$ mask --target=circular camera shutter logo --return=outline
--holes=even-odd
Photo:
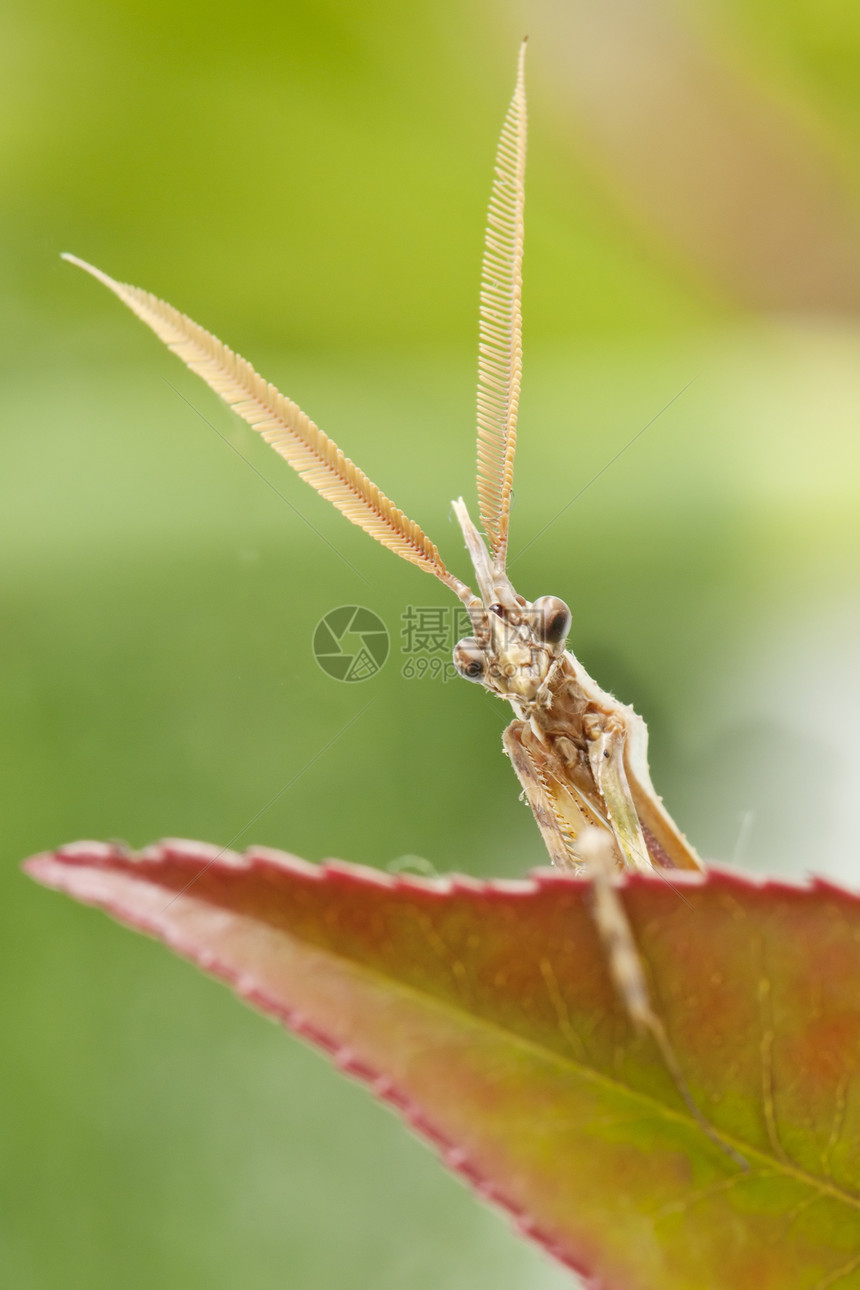
[[[326,614],[316,626],[313,637],[313,653],[320,667],[333,678],[347,683],[367,680],[379,671],[387,659],[390,645],[389,635],[384,622],[373,612],[361,606],[340,606]]]

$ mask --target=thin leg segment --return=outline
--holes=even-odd
[[[588,749],[590,765],[599,794],[605,803],[612,829],[625,862],[630,868],[643,872],[654,872],[654,866],[648,851],[624,767],[624,749],[626,733],[623,725],[610,718],[602,721],[591,734]]]
[[[512,763],[524,792],[527,801],[537,823],[553,864],[563,869],[576,870],[578,866],[560,826],[557,816],[539,770],[527,747],[528,727],[524,721],[514,721],[503,732],[503,746]]]

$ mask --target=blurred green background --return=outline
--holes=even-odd
[[[805,0],[662,4],[468,3],[123,3],[35,0],[5,11],[0,46],[2,275],[3,784],[0,1282],[20,1290],[194,1287],[559,1290],[571,1280],[480,1204],[359,1087],[161,948],[26,882],[17,868],[23,856],[78,838],[122,838],[136,847],[166,834],[395,867],[411,855],[440,871],[516,875],[543,861],[538,835],[499,747],[505,713],[474,687],[402,677],[398,635],[405,606],[447,605],[443,588],[373,544],[304,486],[103,289],[57,258],[66,249],[162,295],[223,337],[305,408],[434,539],[455,571],[467,569],[448,499],[472,498],[478,268],[491,165],[522,34],[530,33],[525,366],[512,546],[520,591],[563,595],[574,608],[573,644],[589,671],[650,721],[654,783],[704,855],[793,876],[814,870],[856,884],[858,540],[860,379],[860,26],[855,9]],[[319,670],[309,648],[314,625],[329,608],[356,602],[377,611],[395,638],[386,669],[365,684],[339,685]],[[286,496],[286,505],[203,421],[205,417]],[[570,506],[571,499],[650,421],[654,423]]]

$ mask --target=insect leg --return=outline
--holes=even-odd
[[[524,722],[514,721],[503,732],[503,746],[511,760],[549,852],[552,863],[561,868],[585,871],[593,886],[593,914],[598,933],[606,951],[610,975],[616,989],[637,1029],[651,1029],[656,1018],[651,1007],[643,969],[627,917],[612,877],[619,871],[611,834],[586,823],[576,838],[575,848],[566,840],[538,767],[527,745],[528,727]]]
[[[643,964],[616,881],[618,873],[615,855],[609,836],[601,829],[587,827],[577,839],[577,853],[592,883],[594,921],[606,952],[608,969],[614,986],[636,1029],[650,1034],[683,1101],[701,1129],[716,1145],[744,1169],[750,1168],[746,1159],[721,1137],[698,1106],[692,1094],[671,1041],[661,1018],[652,1006]]]
[[[624,860],[630,868],[644,872],[654,872],[654,866],[649,854],[624,767],[625,726],[617,717],[609,716],[593,721],[588,744],[589,761],[598,791],[605,804],[611,826]]]
[[[529,729],[525,722],[514,720],[503,732],[503,746],[512,763],[524,792],[527,801],[537,823],[553,864],[561,868],[577,870],[578,866],[563,832],[540,772],[525,742]]]
[[[613,880],[618,871],[615,853],[610,837],[600,829],[586,828],[577,840],[577,853],[592,884],[594,921],[607,954],[609,972],[616,990],[637,1029],[653,1030],[655,1023],[659,1024],[651,1006],[645,975],[627,915]]]

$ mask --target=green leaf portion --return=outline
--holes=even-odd
[[[831,886],[756,885],[725,870],[677,881],[633,875],[622,892],[654,995],[688,1089],[679,1089],[649,1037],[635,1034],[611,987],[603,949],[589,913],[589,884],[565,875],[541,872],[521,883],[393,878],[338,862],[316,867],[274,851],[253,850],[243,857],[190,843],[163,843],[135,857],[96,843],[82,843],[27,862],[31,875],[154,935],[320,1046],[397,1108],[481,1194],[509,1209],[525,1232],[608,1290],[671,1290],[755,1286],[757,1290],[850,1290],[860,1284],[860,900]],[[709,1138],[684,1102],[687,1091],[726,1148]]]

